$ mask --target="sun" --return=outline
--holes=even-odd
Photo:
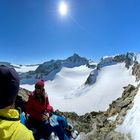
[[[59,5],[59,6],[58,10],[61,16],[63,16],[67,15],[68,9],[68,7],[66,3],[67,2],[61,1]]]

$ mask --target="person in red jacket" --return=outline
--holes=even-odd
[[[46,92],[45,91],[44,84],[44,80],[38,80],[35,85],[35,90],[33,92],[29,93],[29,98],[26,105],[26,113],[29,114],[29,115],[27,123],[27,127],[32,130],[33,129],[37,130],[36,131],[35,135],[35,139],[38,140],[41,134],[41,130],[40,132],[42,125],[43,127],[43,124],[46,119],[46,112],[50,112],[52,111],[52,107],[50,106],[48,96]]]

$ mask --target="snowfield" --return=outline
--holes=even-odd
[[[92,70],[89,68],[85,66],[76,67],[72,68],[67,68],[63,67],[61,71],[57,73],[54,79],[55,80],[50,81],[50,80],[45,82],[45,88],[47,92],[49,97],[50,103],[54,108],[54,109],[58,109],[62,111],[72,112],[76,112],[77,114],[82,115],[88,112],[95,111],[103,111],[107,109],[112,102],[114,100],[121,96],[123,91],[123,87],[128,85],[129,84],[135,84],[135,77],[131,75],[131,69],[127,70],[124,65],[124,63],[119,63],[119,64],[103,67],[98,73],[97,79],[96,83],[90,86],[85,86],[84,84],[87,79],[87,78]],[[24,84],[20,86],[29,90],[34,90],[34,85],[30,85]]]

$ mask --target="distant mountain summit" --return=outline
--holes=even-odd
[[[85,59],[87,58],[82,57],[77,54],[72,55],[74,56],[69,57],[65,60],[63,62],[63,66],[71,68],[74,67],[83,65],[87,65],[89,62],[89,60]]]
[[[52,60],[39,65],[34,71],[27,72],[20,75],[21,81],[26,83],[24,87],[28,86],[33,87],[34,83],[31,86],[27,84],[38,78],[42,78],[46,80],[47,89],[54,108],[62,110],[61,114],[68,118],[71,123],[78,131],[84,133],[80,133],[80,139],[85,140],[93,139],[114,140],[123,140],[135,138],[135,140],[138,140],[140,136],[139,133],[139,112],[140,108],[139,104],[140,96],[140,89],[139,91],[140,83],[140,53],[136,54],[129,52],[128,53],[111,56],[103,57],[98,64],[88,60],[76,54],[64,60]],[[54,81],[47,81],[48,79],[52,79]],[[79,115],[75,114],[78,113]]]
[[[101,58],[101,60],[98,65],[97,67],[99,68],[103,68],[101,67],[112,65],[117,63],[124,62],[127,69],[128,68],[133,64],[134,64],[134,63],[136,60],[136,55],[135,54],[131,52],[127,52],[126,54],[122,54],[118,55],[105,57]]]
[[[97,68],[96,66],[90,74],[85,83],[85,84],[89,84],[90,85],[96,82],[96,79],[98,75],[98,71],[102,68],[106,66],[114,65],[118,63],[125,63],[125,66],[128,70],[129,68],[129,67],[136,63],[138,63],[137,59],[137,55],[131,52],[127,52],[126,54],[122,54],[113,56],[108,56],[101,58],[100,62],[97,64]]]
[[[87,65],[89,64],[89,60],[85,59],[87,58],[82,57],[77,54],[73,54],[75,55],[71,56],[64,60],[51,60],[43,63],[39,65],[35,71],[28,71],[30,72],[20,74],[21,82],[22,83],[26,83],[28,81],[30,81],[30,82],[27,83],[32,83],[33,82],[37,79],[41,79],[40,78],[47,80],[52,80],[56,74],[57,73],[63,68],[61,67],[74,68],[72,67],[77,67],[83,65]],[[31,80],[32,78],[32,82],[31,81],[30,78]]]
[[[52,61],[44,62],[44,63],[39,65],[39,66],[36,70],[35,72],[38,73],[43,73],[48,74],[54,70],[58,69],[59,71],[62,67],[66,67],[70,68],[74,67],[88,64],[89,61],[85,58],[84,57],[80,57],[78,54],[74,54],[73,56],[66,58],[68,59],[62,60],[50,60]]]
[[[64,67],[71,68],[78,67],[82,65],[86,65],[89,68],[93,69],[89,76],[85,82],[85,84],[92,84],[96,82],[96,78],[100,69],[107,66],[114,65],[118,63],[125,63],[125,66],[128,70],[130,66],[131,66],[137,62],[138,64],[140,61],[140,53],[136,54],[132,52],[128,52],[125,54],[120,54],[112,56],[108,56],[101,58],[100,62],[97,64],[90,60],[84,57],[82,57],[77,54],[76,53],[69,57],[63,60],[53,60],[47,61],[41,64],[33,65],[35,66],[29,65],[15,65],[8,62],[0,62],[1,65],[6,65],[12,67],[13,67],[19,72],[21,81],[21,85],[22,84],[26,83],[31,84],[29,83],[33,84],[36,80],[41,78],[45,80],[53,80],[55,75]]]

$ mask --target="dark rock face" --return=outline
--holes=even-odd
[[[46,62],[44,63],[39,65],[39,66],[35,71],[35,73],[43,73],[47,75],[48,74],[52,71],[56,69],[60,69],[61,67],[61,61],[57,60],[59,61],[52,60],[48,62]]]
[[[96,81],[96,79],[98,75],[98,70],[96,69],[94,69],[90,74],[87,79],[85,83],[86,84],[91,85],[95,83]]]
[[[125,62],[126,56],[125,54],[120,54],[122,55],[117,55],[114,57],[114,61],[117,62]]]
[[[100,62],[98,63],[97,68],[98,70],[102,68],[103,67],[116,64],[118,63],[115,61],[114,62],[114,57],[105,57],[107,58],[102,58]]]
[[[134,63],[136,60],[134,53],[128,53],[126,54],[125,65],[128,70],[129,68],[133,63],[134,65]]]
[[[63,61],[63,66],[65,67],[69,67],[69,68],[77,66],[86,65],[89,63],[89,59],[88,61],[86,58],[78,56],[80,55],[74,54],[74,55],[70,57]]]
[[[132,75],[135,75],[136,79],[136,81],[139,81],[140,79],[140,64],[136,62],[133,67],[132,70]]]

